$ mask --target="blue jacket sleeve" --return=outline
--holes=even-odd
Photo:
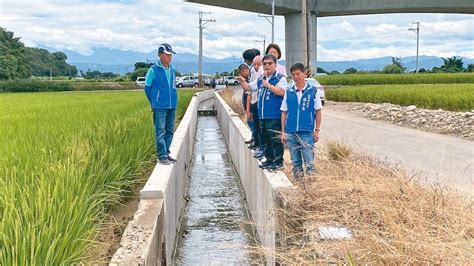
[[[154,72],[152,68],[149,68],[149,69],[147,72],[145,80],[145,88],[144,86],[145,93],[147,97],[147,98],[151,105],[151,87],[154,77]]]

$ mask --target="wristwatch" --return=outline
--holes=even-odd
[[[315,131],[320,132],[320,128],[315,128]]]

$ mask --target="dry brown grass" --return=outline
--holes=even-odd
[[[245,113],[240,99],[235,99],[234,94],[234,90],[231,88],[227,87],[221,91],[220,94],[221,96],[227,104],[231,107],[234,112],[238,114],[241,119],[245,122],[246,120]]]
[[[346,145],[341,142],[335,141],[329,141],[326,146],[327,154],[329,158],[336,161],[340,160],[344,160],[348,159],[351,154],[351,149]]]
[[[257,253],[265,253],[275,256],[280,264],[326,264],[330,263],[343,264],[434,264],[469,265],[474,262],[474,225],[473,202],[467,200],[455,192],[436,185],[429,186],[421,185],[416,176],[411,176],[389,164],[366,155],[353,152],[348,146],[339,142],[330,142],[324,147],[318,147],[317,174],[306,178],[304,186],[292,191],[280,191],[285,207],[277,211],[279,223],[279,239],[285,245],[272,252],[265,248],[258,249]],[[344,226],[351,229],[353,236],[352,240],[320,240],[317,228],[322,225],[333,226]],[[226,89],[220,94],[235,112],[243,116],[243,109],[239,101],[234,100],[232,89]],[[291,165],[287,164],[286,173],[291,179]]]
[[[352,156],[340,157],[336,161],[331,159],[329,153],[335,146],[325,147],[319,151],[317,165],[318,175],[306,178],[305,187],[299,187],[296,193],[283,193],[286,208],[278,211],[283,242],[287,245],[279,249],[275,255],[280,262],[286,264],[342,263],[355,264],[470,264],[474,262],[474,220],[472,203],[452,192],[436,186],[429,187],[423,186],[413,178],[387,164],[364,155],[348,152]],[[320,240],[317,229],[319,225],[345,226],[351,229],[353,234],[353,240]],[[337,144],[338,150],[351,150],[342,144]],[[309,232],[306,225],[313,225],[314,233]]]

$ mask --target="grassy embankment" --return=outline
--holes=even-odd
[[[417,107],[429,109],[442,109],[452,111],[469,111],[474,109],[474,73],[460,73],[446,74],[414,74],[394,75],[372,74],[337,75],[321,77],[317,79],[324,85],[337,85],[341,87],[332,88],[326,89],[326,98],[333,101],[354,102],[364,102],[379,103],[388,102],[404,106],[411,105],[416,105]]]
[[[0,94],[0,134],[2,138],[0,148],[0,265],[69,265],[86,260],[97,234],[108,211],[115,205],[140,181],[136,179],[147,170],[154,159],[154,137],[150,109],[143,92],[92,92],[88,93],[44,93]],[[179,91],[179,107],[177,111],[177,119],[181,117],[195,91]]]
[[[426,186],[414,176],[383,162],[363,154],[354,153],[348,146],[338,142],[330,142],[325,146],[320,146],[318,150],[317,175],[307,177],[304,187],[299,187],[297,193],[283,191],[285,208],[278,211],[280,234],[281,239],[286,245],[281,246],[274,255],[281,264],[296,265],[341,264],[355,265],[376,264],[402,265],[407,264],[460,265],[471,264],[474,259],[472,248],[474,241],[474,218],[472,199],[467,199],[456,193],[438,185]],[[352,240],[321,240],[318,230],[320,226],[348,227],[352,233]],[[291,167],[286,167],[289,176]]]

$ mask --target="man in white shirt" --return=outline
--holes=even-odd
[[[315,170],[314,163],[314,143],[318,141],[320,130],[322,114],[321,110],[322,106],[320,96],[317,92],[317,88],[310,85],[305,79],[306,77],[304,64],[296,63],[290,69],[295,85],[291,86],[285,93],[280,110],[282,111],[281,120],[281,139],[282,143],[287,143],[293,167],[293,173],[296,180],[301,182],[304,176],[303,162],[306,169],[307,174],[313,174]]]

